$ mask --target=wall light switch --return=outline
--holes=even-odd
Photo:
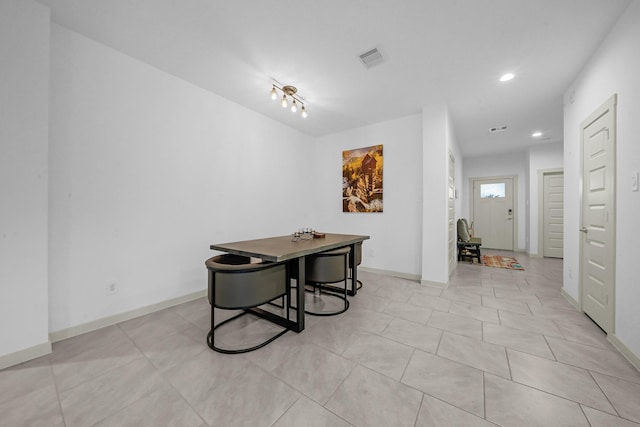
[[[636,192],[639,191],[639,185],[640,187],[639,178],[639,171],[638,173],[637,171],[632,173],[632,181],[631,179],[632,187],[632,191]]]

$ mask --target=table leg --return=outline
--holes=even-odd
[[[349,267],[352,273],[351,284],[351,290],[348,294],[354,296],[357,294],[357,270],[356,255],[355,257],[356,251],[356,244],[352,244],[349,249],[351,249],[349,259]]]
[[[306,271],[305,273],[305,258],[306,257],[302,256],[297,259],[298,265],[298,275],[296,293],[296,323],[292,329],[296,332],[300,332],[304,330],[305,326],[305,318],[304,320],[305,313],[304,309],[305,295]]]

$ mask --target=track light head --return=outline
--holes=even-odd
[[[282,91],[281,105],[283,108],[287,108],[289,104],[288,97],[292,99],[291,110],[295,114],[298,110],[300,104],[301,108],[301,116],[305,119],[308,115],[303,100],[297,96],[297,88],[293,86],[287,85],[281,87],[275,84],[272,84],[272,88],[270,92],[270,95],[273,100],[277,100],[278,94],[277,90]]]

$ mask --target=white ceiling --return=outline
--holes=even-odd
[[[449,108],[462,154],[466,157],[521,150],[532,144],[562,141],[563,94],[631,0],[198,0],[38,0],[51,8],[53,21],[244,106],[315,137],[421,112],[422,106],[445,103]],[[272,81],[297,86],[310,116],[305,119],[284,109],[268,96]],[[360,63],[358,55],[376,46],[385,56],[385,62],[368,69]],[[516,78],[506,84],[497,81],[507,71],[515,72]],[[490,134],[489,127],[508,125],[507,132]],[[537,129],[546,134],[536,141],[529,135]]]

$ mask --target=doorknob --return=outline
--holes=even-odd
[[[584,233],[586,234],[588,230],[587,229],[586,227],[581,227],[579,230],[579,231]]]

